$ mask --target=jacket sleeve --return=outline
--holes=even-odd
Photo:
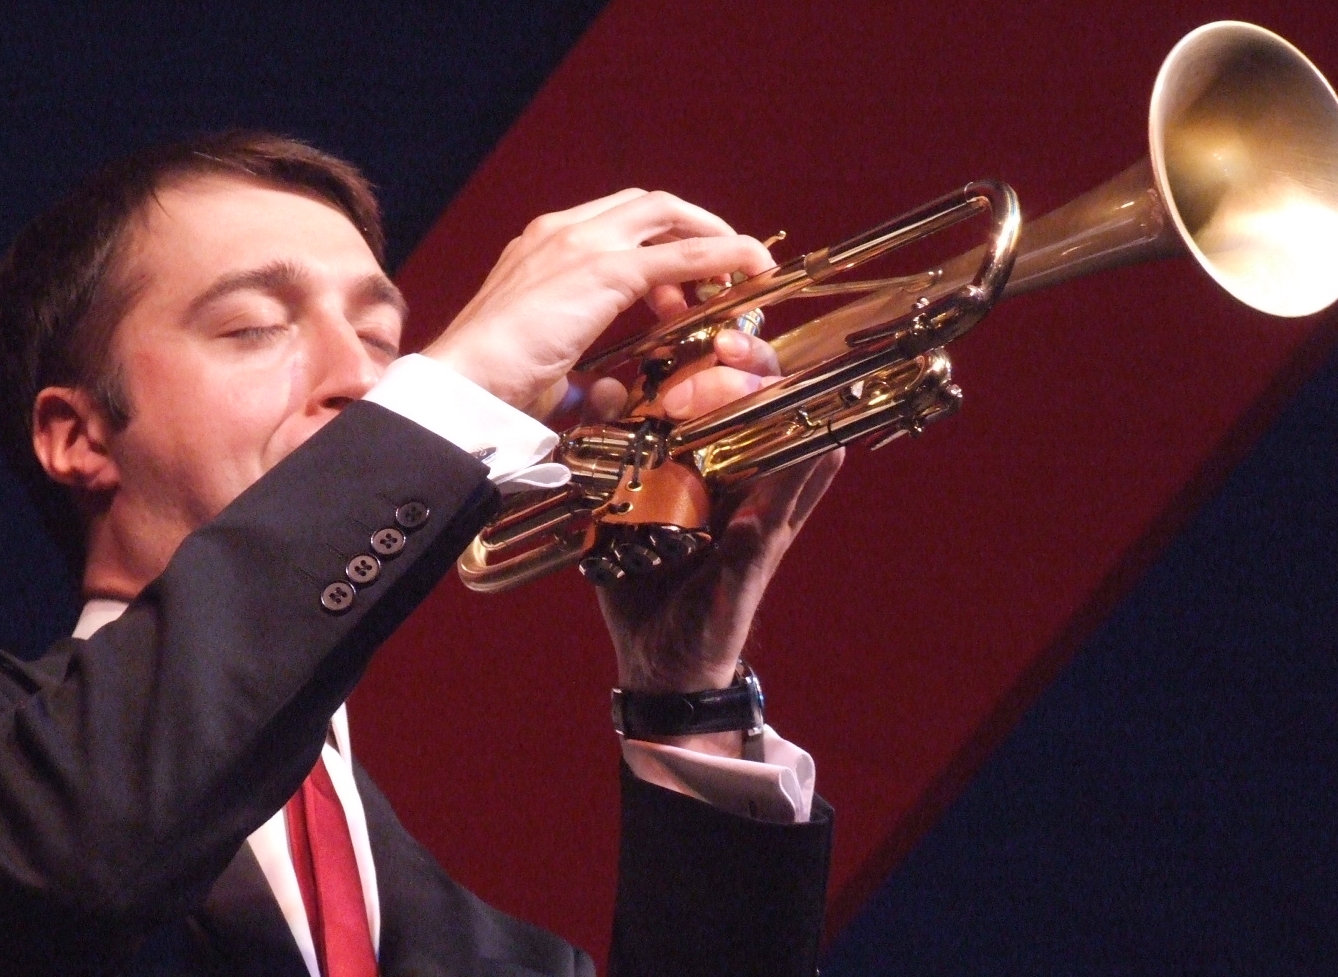
[[[609,977],[815,977],[830,857],[832,810],[821,798],[815,798],[810,823],[782,825],[735,816],[688,796],[641,781],[622,766],[622,830],[618,887]]]
[[[483,465],[435,435],[375,404],[355,403],[256,483],[217,518],[185,539],[162,576],[147,587],[122,618],[85,641],[67,640],[30,666],[5,657],[0,666],[0,925],[11,935],[61,923],[95,941],[100,922],[159,921],[196,904],[247,836],[285,802],[314,763],[332,713],[352,690],[375,649],[428,593],[495,507],[497,497]],[[380,557],[376,576],[343,592],[348,600],[321,602],[329,584],[346,583],[349,560],[374,555],[370,539],[384,528],[405,533],[401,552]]]
[[[618,867],[618,891],[609,964],[610,977],[815,977],[831,853],[832,810],[822,798],[815,798],[811,821],[803,824],[775,824],[729,814],[691,797],[638,780],[626,766],[622,767],[622,839]]]

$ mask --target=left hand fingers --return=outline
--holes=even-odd
[[[765,567],[762,578],[765,582],[832,483],[844,460],[844,448],[838,448],[760,480],[739,501],[737,506],[729,515],[718,543],[718,552],[723,565],[740,573],[759,566]]]
[[[831,484],[844,461],[845,448],[837,448],[758,481],[730,517],[731,524],[744,510],[753,510],[761,517],[760,528],[766,532],[783,528],[795,533],[799,531]]]
[[[716,356],[722,365],[761,376],[774,377],[781,373],[777,354],[771,345],[759,337],[732,328],[720,330],[713,339]]]
[[[738,399],[780,379],[777,356],[771,346],[761,339],[733,329],[719,331],[715,338],[715,351],[720,365],[707,368],[677,383],[665,392],[663,404],[666,415],[675,420],[681,420],[701,415]]]
[[[788,520],[789,528],[796,533],[800,530],[834,480],[845,460],[845,448],[841,447],[826,453],[813,460],[811,472],[799,492],[791,509]]]
[[[665,414],[671,419],[682,420],[702,415],[741,398],[780,378],[762,376],[725,366],[713,366],[692,375],[666,391],[662,401]]]

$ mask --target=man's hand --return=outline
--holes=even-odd
[[[830,484],[844,457],[840,449],[757,482],[718,513],[716,544],[701,560],[668,572],[630,580],[599,590],[600,603],[617,651],[620,687],[648,692],[693,691],[729,686],[761,598],[787,549]],[[665,394],[665,409],[677,420],[697,416],[755,390],[778,373],[774,352],[763,340],[726,330],[716,337],[716,353],[721,365],[700,372]],[[666,740],[701,751],[739,756],[743,745],[741,733],[722,733]]]
[[[643,297],[662,320],[687,308],[681,284],[736,273],[755,275],[775,265],[766,249],[756,239],[738,234],[716,216],[665,193],[631,189],[533,221],[506,249],[480,290],[444,333],[423,351],[514,406],[532,410],[561,398],[553,394],[577,359],[618,314]],[[726,502],[715,523],[716,546],[702,558],[678,570],[605,589],[599,596],[618,654],[620,685],[639,691],[693,691],[729,685],[758,604],[780,560],[841,464],[842,452],[836,451],[763,480]],[[676,420],[698,416],[754,391],[779,372],[774,353],[764,341],[728,330],[716,339],[717,364],[665,391],[664,410]],[[731,755],[741,750],[741,736],[718,733],[680,744]]]
[[[512,405],[525,410],[559,383],[584,351],[618,314],[644,297],[662,319],[687,308],[680,284],[741,270],[750,276],[774,266],[768,251],[753,238],[736,234],[723,220],[670,194],[629,189],[569,210],[536,218],[507,248],[477,294],[438,339],[422,350]]]

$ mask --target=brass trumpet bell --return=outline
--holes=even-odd
[[[1221,23],[1199,28],[1181,41],[1164,63],[1154,88],[1149,122],[1152,170],[1177,230],[1189,251],[1222,287],[1245,304],[1271,315],[1293,317],[1317,313],[1338,299],[1338,107],[1332,87],[1300,51],[1268,31],[1245,23]]]
[[[575,562],[594,583],[609,583],[689,557],[711,543],[711,501],[722,491],[857,440],[880,446],[955,411],[961,399],[944,346],[974,326],[998,300],[1120,265],[1189,253],[1231,296],[1274,316],[1302,316],[1322,310],[1338,299],[1338,100],[1328,82],[1295,47],[1259,26],[1223,21],[1196,29],[1178,43],[1161,67],[1150,102],[1150,155],[1102,186],[1024,226],[1014,192],[996,181],[973,183],[881,226],[733,285],[677,318],[578,363],[578,369],[604,368],[631,359],[640,371],[626,415],[610,423],[565,432],[554,455],[574,473],[564,489],[513,497],[462,556],[458,569],[467,587],[482,591],[505,590]],[[710,360],[711,338],[722,328],[758,329],[762,308],[786,298],[837,293],[862,296],[773,339],[785,379],[703,417],[674,425],[659,408],[660,393]],[[827,281],[869,260],[987,211],[991,225],[985,244],[926,272],[896,279],[832,284]]]

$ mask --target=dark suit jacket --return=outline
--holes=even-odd
[[[244,839],[292,795],[317,757],[332,713],[353,689],[372,653],[430,590],[498,503],[484,466],[453,446],[374,404],[354,404],[182,545],[168,567],[119,620],[85,641],[64,640],[33,664],[0,656],[0,973],[305,974],[281,914]],[[611,970],[617,974],[812,974],[825,886],[831,820],[824,805],[809,826],[774,826],[731,817],[693,800],[640,782],[624,772],[623,840]],[[449,879],[400,826],[384,797],[359,771],[382,902],[381,968],[384,974],[587,974],[589,959],[555,937],[489,909]],[[322,607],[321,593],[409,501],[427,506],[429,517],[340,614]]]

